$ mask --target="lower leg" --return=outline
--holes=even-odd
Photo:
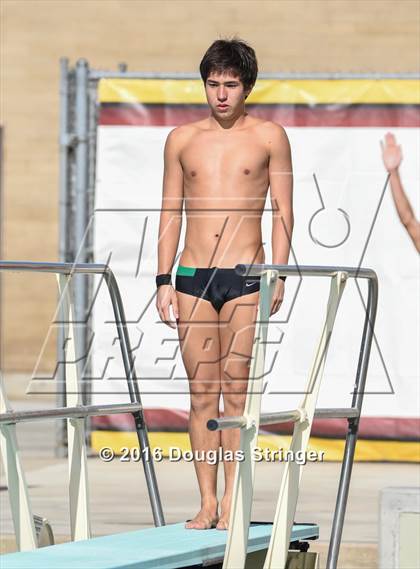
[[[213,465],[207,461],[212,455],[217,456],[220,445],[220,432],[208,432],[207,425],[208,420],[219,416],[219,394],[210,394],[191,394],[191,409],[189,421],[189,430],[191,445],[195,457],[194,464],[199,486],[201,501],[201,509],[191,521],[187,522],[186,527],[190,529],[207,529],[215,525],[218,520],[217,481],[217,460]]]
[[[217,529],[228,529],[229,520],[233,490],[236,466],[236,461],[224,461],[225,489],[223,497],[221,501],[221,507],[219,520],[217,525]],[[235,429],[228,429],[221,432],[221,440],[223,449],[223,453],[229,452],[229,456],[235,457],[237,451],[240,447],[240,428]],[[237,394],[233,397],[224,395],[224,416],[239,416],[243,415],[246,394]]]
[[[221,353],[223,357],[221,361],[221,383],[224,405],[224,416],[240,416],[244,413],[255,328],[255,322],[259,297],[259,293],[253,293],[228,302],[224,306],[220,314],[219,326],[221,345]],[[224,463],[225,481],[225,491],[221,503],[221,513],[217,527],[219,529],[228,529],[236,467],[236,461],[226,462]],[[231,456],[235,456],[235,452],[240,449],[240,428],[222,431],[222,444],[224,453],[229,450]]]

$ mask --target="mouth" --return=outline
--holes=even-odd
[[[218,103],[217,108],[221,110],[225,110],[229,108],[229,106],[225,104],[219,104]]]

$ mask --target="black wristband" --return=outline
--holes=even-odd
[[[171,274],[160,274],[156,276],[156,287],[158,288],[163,285],[170,285],[171,283]]]
[[[279,276],[279,278],[285,282],[285,281],[287,277],[285,276]]]

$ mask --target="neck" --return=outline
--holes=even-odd
[[[210,117],[210,121],[214,127],[214,128],[226,130],[231,129],[241,128],[243,125],[247,116],[244,106],[237,114],[229,118],[225,119],[215,115],[213,112]]]

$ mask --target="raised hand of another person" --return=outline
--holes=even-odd
[[[389,174],[389,181],[394,202],[397,212],[401,222],[407,231],[417,251],[420,252],[420,224],[416,218],[411,205],[405,193],[400,177],[398,169],[402,160],[402,153],[401,146],[397,145],[395,137],[392,133],[388,132],[385,136],[385,144],[381,140],[382,155],[384,164]]]
[[[401,146],[397,145],[395,137],[392,133],[388,132],[385,136],[385,141],[380,141],[382,152],[382,156],[385,168],[390,173],[398,169],[401,163],[402,159],[402,153]]]

